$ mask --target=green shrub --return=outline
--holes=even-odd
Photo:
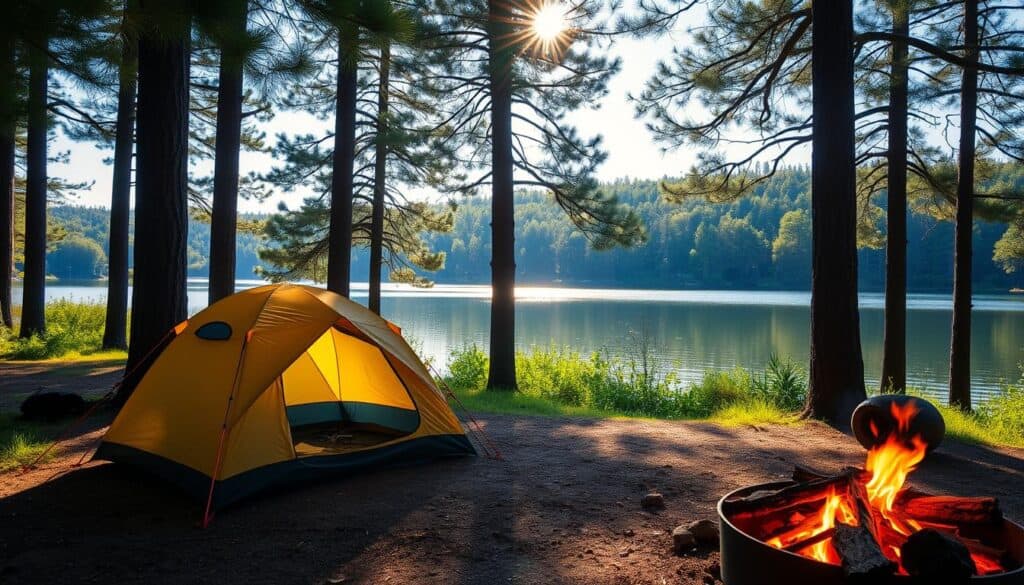
[[[489,365],[489,356],[475,345],[454,350],[448,363],[448,374],[445,378],[445,382],[454,390],[466,392],[481,390],[485,385],[488,373]]]
[[[993,433],[1015,444],[1024,444],[1024,380],[1019,385],[1007,387],[1003,393],[993,398],[980,409],[982,414],[987,420],[987,425]]]
[[[516,357],[517,375],[520,390],[526,393],[557,401],[562,404],[573,406],[582,406],[587,404],[591,385],[598,382],[606,372],[601,371],[602,366],[599,361],[583,359],[579,353],[568,350],[550,348],[546,350],[535,350],[530,353],[519,352]]]
[[[9,359],[37,360],[64,356],[71,353],[88,354],[101,350],[106,308],[103,304],[89,303],[78,303],[64,298],[47,304],[46,309],[47,330],[44,334],[25,339],[19,339],[12,330],[3,330],[0,334],[0,356]]]
[[[728,371],[707,371],[699,383],[685,387],[675,374],[659,375],[652,371],[649,359],[624,360],[606,357],[596,352],[587,357],[570,349],[552,347],[517,353],[517,375],[519,388],[514,400],[505,400],[505,392],[483,392],[487,377],[488,356],[475,345],[453,351],[445,380],[454,390],[472,398],[475,404],[490,404],[500,411],[535,410],[540,403],[550,405],[537,413],[566,412],[566,408],[586,412],[664,418],[707,418],[726,413],[731,420],[766,422],[779,419],[800,409],[806,394],[806,381],[801,371],[791,362],[773,358],[762,373],[755,375],[741,368]]]
[[[738,367],[730,371],[716,371],[710,370],[705,372],[700,382],[691,386],[684,394],[686,407],[693,417],[708,417],[727,407],[753,398],[752,383],[752,376],[745,370]]]
[[[759,376],[755,376],[751,379],[753,394],[760,400],[773,405],[783,411],[796,411],[801,409],[806,401],[807,389],[807,380],[801,368],[789,359],[783,360],[773,353],[769,358],[764,372]]]

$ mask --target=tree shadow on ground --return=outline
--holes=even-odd
[[[787,478],[795,462],[830,471],[864,463],[864,451],[850,438],[815,422],[793,427],[722,427],[708,423],[493,416],[479,418],[506,457],[505,462],[476,457],[380,470],[267,493],[220,512],[209,530],[197,529],[201,506],[162,483],[128,469],[104,464],[81,469],[0,500],[0,556],[5,574],[27,582],[190,583],[216,581],[223,583],[558,583],[703,582],[716,576],[717,552],[707,548],[682,556],[673,555],[670,532],[674,526],[699,518],[714,518],[717,499],[734,488]],[[937,492],[998,495],[1011,517],[1024,513],[1024,494],[1012,487],[1020,483],[1024,462],[1012,453],[949,443],[931,456],[911,479],[917,486]],[[650,490],[664,494],[665,510],[643,511],[639,499]]]

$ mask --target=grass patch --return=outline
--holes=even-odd
[[[965,412],[953,407],[935,403],[945,420],[947,436],[968,443],[995,446],[1006,446],[1024,448],[1024,382],[1004,388],[1003,393],[978,407],[972,412]],[[928,398],[923,393],[910,389],[909,393]]]
[[[12,417],[2,416],[0,420],[0,472],[14,470],[31,463],[49,446],[50,441],[38,427],[18,421]],[[54,457],[58,449],[53,449],[41,462],[47,462]]]
[[[772,403],[759,398],[755,399],[728,405],[717,411],[710,417],[712,421],[731,426],[773,424],[799,424],[798,412],[784,410]]]
[[[698,383],[686,387],[673,375],[657,375],[648,365],[652,360],[616,360],[597,353],[585,356],[571,350],[558,348],[536,349],[529,353],[517,353],[518,392],[484,391],[489,364],[487,354],[473,346],[453,352],[445,381],[470,410],[493,413],[604,418],[613,417],[714,420],[728,424],[792,424],[806,394],[806,383],[802,372],[790,362],[772,358],[764,371],[753,373],[740,368],[724,372],[708,371]]]
[[[126,352],[112,352],[102,350],[102,341],[105,322],[105,305],[97,303],[82,303],[64,299],[60,299],[46,304],[46,333],[26,339],[18,339],[16,331],[0,327],[0,359],[15,360],[40,360],[58,358],[74,360],[83,360],[106,357],[110,359],[126,357]]]

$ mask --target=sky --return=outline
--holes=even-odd
[[[681,20],[675,32],[655,39],[618,39],[611,51],[622,59],[622,71],[609,82],[607,95],[593,108],[578,111],[569,118],[583,136],[602,135],[608,158],[598,171],[598,179],[605,182],[624,177],[651,179],[680,175],[686,172],[696,160],[694,149],[681,148],[665,154],[653,140],[641,120],[635,118],[633,105],[627,97],[630,92],[638,93],[654,70],[658,60],[668,58],[674,45],[685,42],[688,37],[687,28],[699,22],[699,14],[691,14]],[[72,202],[81,205],[109,207],[112,168],[103,161],[112,158],[112,150],[98,148],[92,143],[76,143],[59,134],[49,146],[51,153],[70,151],[68,163],[50,164],[50,174],[74,182],[83,182],[92,185],[89,189],[77,192]],[[281,112],[261,127],[271,143],[279,132],[293,133],[322,132],[324,124],[333,127],[333,120],[322,121],[301,113]],[[239,209],[243,212],[274,212],[282,201],[293,209],[300,204],[303,193],[276,192],[264,202],[239,200]],[[240,163],[241,174],[265,172],[275,165],[275,160],[267,154],[242,152]],[[210,174],[213,166],[211,161],[200,165],[191,165],[190,170]],[[790,161],[794,163],[806,162],[806,153],[797,153]]]

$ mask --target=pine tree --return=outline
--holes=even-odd
[[[129,224],[130,220],[132,167],[135,139],[135,125],[137,58],[137,44],[136,33],[129,25],[130,15],[135,8],[132,1],[126,2],[119,39],[121,46],[121,59],[118,65],[118,89],[111,200],[110,227],[108,242],[108,263],[107,301],[103,343],[104,348],[127,349],[127,339],[127,322],[129,275]]]
[[[0,56],[0,120],[0,180],[0,325],[13,329],[12,292],[12,284],[14,264],[14,218],[15,194],[14,189],[15,171],[16,129],[19,101],[18,97],[16,55],[14,37],[5,31],[5,40],[0,48],[4,52]]]
[[[444,255],[430,251],[420,232],[448,231],[452,224],[452,210],[408,200],[406,192],[428,186],[437,186],[459,174],[451,172],[450,154],[440,142],[446,133],[431,105],[434,94],[422,75],[422,54],[403,20],[409,16],[393,15],[402,26],[366,28],[358,53],[360,66],[354,102],[358,105],[354,122],[352,187],[353,193],[351,245],[380,247],[378,267],[386,264],[391,270],[390,279],[425,286],[431,282],[415,273],[414,269],[431,271],[443,267]],[[286,163],[262,178],[286,190],[311,187],[316,196],[307,198],[302,207],[271,219],[266,228],[274,246],[261,251],[261,258],[280,268],[267,272],[273,279],[304,277],[324,281],[331,244],[330,209],[327,203],[336,184],[336,149],[323,150],[321,144],[339,142],[336,132],[324,135],[279,136],[275,154]],[[296,90],[284,106],[310,112],[326,120],[336,111],[338,96],[336,81],[326,74]],[[325,71],[330,71],[328,64],[336,62],[326,42],[317,53]],[[379,293],[379,268],[370,285]],[[375,227],[374,213],[380,223]]]
[[[136,376],[121,386],[118,397],[121,402],[127,399],[145,368],[144,360],[175,325],[185,319],[187,314],[186,273],[188,199],[187,171],[189,114],[189,37],[191,14],[187,2],[138,0],[140,25],[138,48],[137,146],[134,267],[131,330],[127,370],[137,372]]]
[[[574,3],[564,16],[567,29],[555,39],[541,40],[530,26],[537,6],[493,0],[440,0],[430,5],[436,32],[434,64],[450,82],[443,104],[456,131],[451,139],[461,146],[459,159],[469,168],[483,169],[461,187],[465,192],[487,184],[491,186],[492,280],[489,389],[515,390],[515,239],[513,194],[516,185],[544,188],[597,249],[628,246],[644,241],[646,234],[636,215],[618,204],[615,197],[599,189],[592,175],[605,157],[598,137],[584,140],[564,118],[570,112],[588,104],[604,93],[609,78],[621,67],[619,61],[607,59],[591,50],[603,36],[594,33],[604,28],[597,18],[600,4],[588,1]]]

